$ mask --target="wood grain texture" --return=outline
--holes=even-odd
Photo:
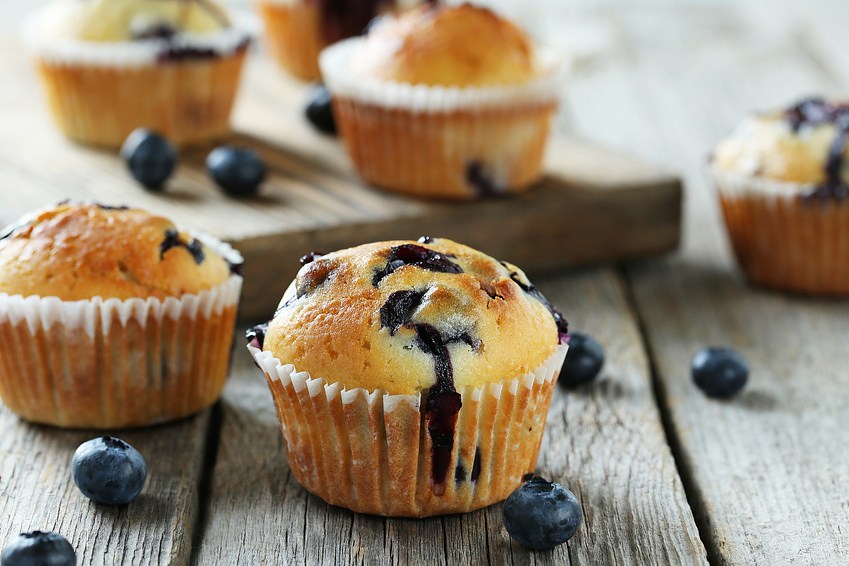
[[[847,301],[807,299],[748,287],[731,257],[712,188],[705,185],[701,170],[707,151],[749,111],[777,107],[807,94],[846,92],[846,76],[827,63],[846,60],[818,49],[844,35],[835,31],[846,6],[823,2],[804,7],[793,3],[754,2],[716,6],[689,1],[676,9],[587,9],[600,20],[616,23],[615,58],[589,72],[570,94],[574,107],[582,109],[575,126],[623,146],[637,148],[646,157],[682,164],[688,189],[683,252],[668,260],[637,265],[627,271],[661,383],[662,403],[710,557],[717,564],[845,564],[849,553],[849,533],[843,527],[849,519],[849,459],[842,447],[849,441],[849,373],[845,364],[849,310]],[[689,366],[692,355],[701,347],[714,344],[734,345],[748,360],[752,369],[749,387],[739,398],[726,402],[706,399],[691,383]]]
[[[260,198],[237,200],[224,196],[205,174],[203,162],[209,148],[183,151],[180,167],[165,193],[147,193],[134,182],[113,150],[92,151],[63,139],[50,122],[28,59],[19,57],[20,45],[8,38],[0,43],[0,69],[20,80],[0,82],[0,102],[4,126],[0,131],[0,188],[0,224],[10,223],[24,212],[67,198],[136,205],[160,213],[182,224],[207,231],[239,248],[246,257],[246,279],[240,316],[254,321],[273,311],[282,288],[295,275],[296,258],[312,250],[334,250],[370,241],[437,235],[487,249],[534,272],[615,259],[633,258],[667,251],[676,247],[680,230],[681,187],[677,177],[632,156],[567,137],[553,141],[548,154],[547,176],[530,193],[472,203],[447,203],[412,199],[368,187],[357,179],[338,140],[318,134],[302,116],[307,86],[286,78],[266,59],[254,56],[248,67],[234,118],[235,135],[228,142],[259,149],[271,171]],[[561,242],[580,240],[585,244],[567,250]]]
[[[565,312],[575,326],[597,335],[607,347],[608,363],[599,383],[570,392],[557,391],[549,416],[539,472],[571,487],[584,505],[584,523],[570,543],[546,552],[530,552],[513,543],[502,526],[501,504],[470,514],[422,520],[389,519],[360,515],[327,505],[301,488],[288,471],[274,409],[264,379],[238,344],[233,377],[225,391],[220,443],[211,483],[211,498],[197,563],[381,564],[428,565],[451,564],[706,564],[706,558],[654,405],[646,360],[637,328],[629,310],[620,278],[609,268],[539,281],[541,289]]]
[[[79,444],[104,432],[68,431],[25,423],[0,404],[0,517],[0,548],[17,533],[38,530],[60,532],[75,547],[79,565],[183,565],[189,563],[199,506],[199,488],[209,422],[209,410],[176,424],[159,426],[142,431],[116,431],[111,433],[133,445],[145,457],[149,470],[147,484],[137,499],[130,506],[112,507],[93,504],[78,489],[71,478],[71,458]]]

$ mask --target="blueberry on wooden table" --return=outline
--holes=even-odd
[[[563,486],[557,483],[548,481],[538,476],[534,476],[512,492],[504,504],[503,513],[504,526],[511,537],[523,546],[536,550],[544,550],[553,548],[567,541],[573,536],[581,522],[582,512],[581,507],[574,494]]]
[[[10,541],[0,554],[0,566],[76,566],[76,556],[73,546],[59,533],[35,531],[20,534]]]
[[[703,392],[710,397],[727,398],[737,394],[745,385],[748,379],[749,370],[746,362],[740,354],[732,348],[724,347],[707,347],[697,352],[691,362],[692,379]]]
[[[564,386],[573,386],[593,380],[599,373],[604,363],[604,351],[601,345],[592,337],[583,333],[571,332],[568,343],[569,347],[557,382]]]
[[[334,135],[338,132],[332,108],[332,98],[329,92],[324,86],[319,84],[314,86],[309,92],[307,105],[305,109],[305,114],[310,123],[317,129],[324,133]]]
[[[73,456],[72,465],[72,473],[74,481],[83,494],[96,503],[107,505],[126,505],[136,498],[143,488],[147,474],[147,465],[141,454],[134,448],[122,440],[107,435],[87,441],[80,445]]]
[[[125,160],[134,179],[146,188],[154,191],[161,190],[164,184],[172,174],[177,163],[178,157],[177,149],[161,135],[146,129],[141,128],[133,131],[125,141],[121,149],[121,157]]]
[[[257,153],[247,148],[228,146],[222,146],[213,150],[206,159],[206,169],[215,182],[229,195],[235,197],[243,197],[255,195],[266,174],[266,166]]]

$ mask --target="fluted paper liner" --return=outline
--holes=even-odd
[[[266,378],[288,450],[289,465],[294,475],[305,488],[331,504],[370,514],[419,517],[471,511],[504,500],[521,482],[522,476],[535,468],[553,390],[568,347],[564,343],[535,371],[508,381],[460,390],[462,406],[458,415],[449,470],[445,484],[435,485],[432,480],[431,442],[423,415],[426,395],[388,395],[379,390],[370,392],[361,388],[346,390],[340,384],[299,372],[291,365],[283,364],[270,353],[249,345],[249,350]]]
[[[51,37],[42,31],[44,19],[51,14],[47,9],[30,18],[24,26],[23,37],[34,55],[54,120],[67,137],[84,143],[118,147],[135,128],[143,127],[157,131],[179,145],[193,144],[222,137],[229,133],[229,117],[236,93],[247,46],[251,36],[246,23],[214,33],[200,34],[182,34],[169,41],[157,39],[117,42],[94,42]],[[159,57],[167,46],[208,51],[212,56],[161,62]]]
[[[283,3],[266,0],[262,0],[257,4],[265,26],[264,38],[266,47],[275,60],[287,71],[299,79],[307,81],[317,80],[321,78],[318,62],[319,53],[327,45],[319,33],[321,13],[319,5],[308,2]]]
[[[26,420],[64,427],[110,429],[148,425],[184,417],[212,404],[219,397],[228,373],[235,318],[242,282],[241,276],[233,275],[220,285],[200,293],[164,298],[101,299],[64,301],[56,297],[25,296],[0,293],[0,396],[8,407]],[[229,246],[203,234],[191,233],[232,263],[242,263],[241,255]]]
[[[350,158],[361,177],[378,186],[416,196],[458,199],[471,199],[492,194],[524,191],[539,178],[544,151],[562,80],[560,59],[550,50],[538,49],[538,77],[523,85],[484,87],[449,87],[405,84],[357,76],[350,72],[349,60],[364,39],[354,38],[334,44],[321,52],[320,61],[322,76],[333,100],[335,118]]]
[[[809,294],[849,295],[849,215],[849,200],[804,200],[801,196],[813,189],[813,185],[777,181],[728,173],[709,166],[707,174],[717,189],[729,238],[739,264],[748,278],[755,283],[778,289]]]

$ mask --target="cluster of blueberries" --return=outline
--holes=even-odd
[[[119,439],[107,435],[84,442],[78,447],[72,459],[72,476],[75,483],[83,494],[95,503],[112,506],[127,505],[137,497],[143,488],[148,472],[144,458],[134,447]],[[11,540],[0,554],[0,566],[76,566],[76,554],[72,545],[59,533],[34,531],[21,534]]]
[[[575,495],[560,484],[529,473],[522,485],[509,496],[503,507],[504,526],[512,538],[525,547],[538,550],[549,549],[566,542],[573,536],[581,522],[582,509]],[[84,442],[75,452],[72,462],[72,477],[80,491],[95,503],[114,506],[127,505],[140,494],[147,476],[147,465],[141,454],[126,442],[110,436],[104,436]],[[712,347],[700,350],[693,358],[691,364],[692,379],[708,396],[722,398],[733,396],[742,389],[748,379],[748,368],[744,359],[732,348]],[[58,533],[35,531],[20,534],[7,545],[0,555],[0,566],[76,566],[76,554],[71,544]],[[573,331],[569,340],[569,348],[558,382],[562,387],[571,388],[594,380],[600,372],[605,358],[602,346],[591,336]]]
[[[132,132],[125,141],[121,149],[121,155],[127,164],[133,178],[148,190],[155,191],[162,190],[166,181],[170,178],[178,162],[178,153],[175,147],[164,137],[148,129],[141,128]],[[255,195],[266,174],[266,166],[258,154],[251,149],[226,145],[214,149],[207,157],[205,164],[208,173],[220,188],[228,195],[234,197],[245,197]]]

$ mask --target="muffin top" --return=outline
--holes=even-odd
[[[51,296],[70,301],[90,299],[96,296],[121,299],[154,297],[162,299],[200,292],[224,283],[240,266],[232,265],[214,250],[188,234],[179,230],[168,220],[141,210],[87,203],[64,203],[28,218],[0,232],[0,292],[9,294]]]
[[[388,16],[381,18],[371,29],[351,61],[351,71],[354,75],[396,82],[434,86],[453,86],[460,87],[514,85],[524,83],[534,78],[538,71],[534,49],[528,37],[516,25],[487,9],[466,4],[452,6],[427,4],[396,17]]]
[[[425,237],[416,242],[396,241],[373,243],[324,255],[312,254],[301,259],[304,265],[283,297],[269,327],[255,330],[260,346],[284,363],[290,363],[314,377],[342,383],[345,388],[380,389],[390,394],[414,394],[434,386],[443,391],[509,380],[534,370],[551,356],[566,331],[566,324],[559,312],[536,290],[520,269],[450,240]]]
[[[744,120],[729,137],[718,144],[713,153],[711,163],[718,170],[749,176],[756,176],[778,181],[808,184],[846,184],[849,180],[849,164],[845,158],[849,152],[846,141],[849,128],[849,102],[831,101],[820,98],[809,98],[783,111],[755,115]]]
[[[115,42],[154,38],[168,38],[180,33],[205,34],[227,28],[231,24],[224,11],[213,0],[55,0],[46,13],[51,17],[44,19],[45,32],[57,39],[71,39],[96,42]]]

